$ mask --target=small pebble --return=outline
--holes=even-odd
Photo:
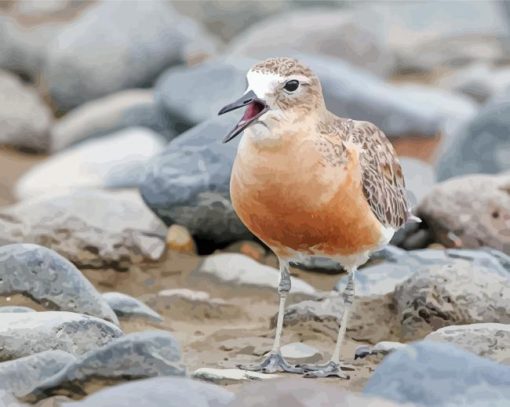
[[[189,231],[185,227],[180,225],[174,224],[168,230],[166,240],[167,248],[170,250],[181,253],[196,254],[197,252],[196,246],[192,236]]]

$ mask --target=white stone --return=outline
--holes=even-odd
[[[271,374],[267,374],[256,372],[247,371],[239,369],[226,369],[204,368],[199,368],[191,374],[192,378],[209,381],[215,383],[226,384],[244,382],[254,380],[263,380],[281,378],[281,375]]]
[[[51,157],[29,170],[18,182],[15,188],[15,196],[21,200],[33,197],[39,197],[46,194],[83,188],[122,187],[136,187],[142,176],[145,162],[163,149],[165,142],[159,135],[148,129],[142,128],[129,128],[101,138],[86,141]]]
[[[229,253],[216,254],[206,257],[204,261],[199,267],[197,272],[217,278],[224,282],[236,285],[245,285],[249,286],[277,288],[279,283],[280,275],[280,271],[272,267],[261,264],[247,256],[241,254]],[[311,285],[295,277],[291,277],[291,292],[313,295],[316,291]]]
[[[425,337],[426,340],[451,343],[477,355],[488,358],[500,363],[510,364],[510,325],[497,323],[480,323],[475,324],[443,327]]]
[[[159,292],[157,296],[166,297],[176,297],[183,298],[187,299],[191,301],[209,301],[210,297],[209,293],[202,291],[197,291],[184,288],[177,288],[175,289],[166,289]]]
[[[319,350],[315,348],[300,342],[296,342],[294,343],[290,343],[282,346],[280,350],[283,357],[287,360],[292,363],[314,363],[318,362],[321,358],[321,354]]]

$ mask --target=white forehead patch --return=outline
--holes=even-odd
[[[258,97],[262,99],[268,94],[273,92],[279,83],[286,81],[295,79],[303,83],[309,83],[309,78],[302,75],[292,75],[288,77],[284,77],[276,74],[268,73],[264,73],[257,71],[252,71],[250,70],[247,74],[248,87],[247,91],[252,90]]]
[[[249,71],[247,75],[248,86],[248,90],[252,90],[259,98],[264,98],[265,95],[272,92],[277,85],[279,83],[284,79],[280,76],[275,74],[268,73],[264,73],[253,71]]]

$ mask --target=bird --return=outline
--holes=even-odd
[[[406,196],[404,176],[394,148],[381,130],[370,122],[338,117],[327,109],[318,76],[308,67],[294,58],[279,57],[266,59],[250,68],[246,76],[248,88],[239,99],[221,109],[219,115],[245,107],[244,115],[232,130],[222,139],[225,143],[242,134],[232,169],[230,183],[230,195],[233,208],[246,227],[272,250],[279,260],[280,277],[278,286],[279,304],[275,335],[272,349],[261,362],[240,367],[244,369],[271,373],[278,372],[301,373],[306,377],[334,377],[349,379],[340,360],[341,351],[355,295],[355,277],[357,269],[367,261],[371,254],[389,243],[394,233],[412,217]],[[290,264],[315,257],[329,258],[341,264],[348,273],[346,286],[342,294],[345,305],[335,346],[329,363],[316,365],[292,365],[283,358],[280,349],[286,300],[291,289]]]

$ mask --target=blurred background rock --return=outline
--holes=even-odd
[[[411,202],[424,223],[407,226],[396,234],[390,249],[379,253],[360,276],[362,304],[352,335],[360,341],[419,339],[437,328],[450,325],[496,323],[505,325],[465,329],[477,349],[483,354],[483,332],[507,332],[510,311],[495,300],[497,290],[481,277],[442,294],[455,304],[422,300],[417,285],[435,284],[445,274],[486,276],[497,268],[502,292],[509,288],[510,256],[510,7],[509,1],[414,1],[280,0],[0,0],[0,240],[10,267],[29,270],[14,253],[36,252],[17,243],[32,243],[52,249],[73,263],[100,291],[122,291],[138,298],[124,299],[121,306],[154,316],[138,299],[155,304],[164,317],[181,321],[177,326],[163,321],[161,328],[177,333],[188,368],[192,370],[203,365],[231,367],[223,358],[262,355],[269,327],[260,328],[261,315],[272,315],[272,294],[265,290],[277,282],[276,260],[243,226],[232,209],[228,191],[230,171],[238,144],[221,144],[221,137],[230,129],[236,117],[215,117],[218,110],[245,89],[245,73],[254,62],[270,56],[295,56],[307,64],[320,76],[328,108],[340,116],[372,121],[387,134],[401,158]],[[304,336],[322,351],[328,347],[341,303],[312,293],[341,286],[339,265],[321,261],[297,266],[309,271],[294,269],[293,274],[306,288],[289,314],[289,327],[311,324]],[[177,348],[163,365],[129,373],[139,378],[183,372],[177,363],[181,353]],[[87,394],[87,385],[61,373],[41,394],[49,395],[64,383],[72,382]],[[225,333],[218,333],[227,321],[235,326],[237,341],[225,345]],[[502,313],[471,315],[466,309],[498,306]],[[139,357],[152,359],[159,340],[156,334]],[[111,359],[100,375],[124,376]],[[354,388],[360,390],[370,374],[357,372]],[[41,299],[43,305],[21,302],[15,305],[55,310]],[[130,323],[121,326],[131,332],[145,329],[147,325]],[[197,319],[216,326],[201,333],[197,329]],[[254,280],[244,272],[258,265],[264,266]],[[214,265],[211,270],[198,267],[205,255]],[[53,356],[49,353],[25,363],[42,363]],[[204,275],[212,275],[215,285],[200,282]],[[100,354],[77,362],[80,369]],[[470,303],[460,299],[467,293],[477,297]],[[386,283],[376,284],[371,274],[382,276]],[[145,340],[143,335],[126,340],[132,344]],[[251,304],[255,300],[264,303],[255,313]],[[391,400],[417,402],[397,394]],[[236,372],[222,381],[240,381]],[[206,371],[200,377],[215,377],[219,373]],[[297,330],[291,334],[298,343],[302,338]],[[73,323],[65,317],[54,326]],[[28,287],[23,289],[24,296],[33,296]]]
[[[422,166],[406,165],[409,180],[424,171],[441,181],[455,176],[477,173],[497,174],[510,168],[506,96],[510,80],[508,4],[500,1],[374,2],[273,0],[150,1],[22,0],[0,2],[0,112],[2,155],[1,203],[7,204],[28,194],[22,192],[35,183],[39,194],[57,192],[65,186],[111,188],[140,188],[147,205],[169,225],[179,223],[191,230],[202,253],[249,236],[231,209],[228,194],[228,179],[235,148],[220,146],[217,140],[229,124],[229,118],[213,119],[218,108],[244,90],[246,71],[255,60],[276,55],[296,56],[312,67],[320,76],[329,108],[337,115],[373,121],[391,138],[400,155],[420,160]],[[162,151],[148,147],[149,139],[133,135],[145,128],[171,143]],[[111,161],[91,182],[86,172],[98,167],[94,144],[105,162]],[[424,196],[418,182],[409,184],[416,203]],[[71,147],[79,161],[64,159]],[[19,152],[52,153],[52,157],[29,155]],[[99,138],[112,139],[111,144],[101,144]],[[73,146],[87,141],[88,148]],[[46,162],[24,172],[41,160]]]

